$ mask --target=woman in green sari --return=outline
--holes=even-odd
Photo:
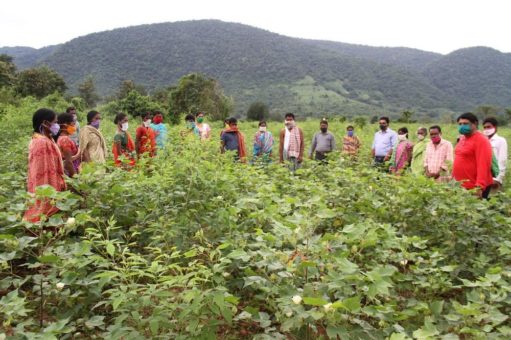
[[[424,158],[427,145],[429,141],[426,137],[427,137],[427,129],[421,126],[417,131],[417,138],[418,140],[416,144],[414,145],[413,150],[411,165],[411,170],[414,175],[424,175]]]

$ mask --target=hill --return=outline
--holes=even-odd
[[[508,71],[494,72],[489,77],[501,78],[483,95],[472,87],[465,87],[467,77],[472,77],[464,69],[467,65],[457,63],[458,58],[407,48],[384,48],[291,38],[249,26],[212,20],[201,20],[136,26],[91,34],[74,39],[64,44],[39,50],[19,49],[11,53],[20,67],[37,64],[47,64],[63,75],[72,92],[87,75],[92,75],[101,94],[112,94],[123,79],[131,79],[151,90],[173,84],[182,76],[191,72],[202,72],[220,80],[227,94],[234,97],[237,112],[243,113],[251,102],[261,99],[269,104],[273,112],[294,111],[309,115],[323,115],[327,113],[358,114],[364,113],[397,112],[408,108],[420,112],[434,112],[471,109],[474,105],[495,103],[506,105],[511,102],[507,74],[511,69],[508,65],[509,55],[500,54],[497,68],[504,67]],[[483,55],[479,65],[482,71],[477,73],[478,78],[486,76],[484,69],[490,66]],[[446,67],[453,76],[451,83],[441,75]],[[5,47],[0,52],[5,53]]]

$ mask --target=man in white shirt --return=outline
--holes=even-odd
[[[494,178],[494,182],[493,187],[496,189],[502,187],[504,179],[506,169],[508,154],[508,148],[506,139],[502,137],[497,135],[498,123],[496,119],[492,117],[484,119],[483,126],[483,133],[488,137],[499,166],[499,172],[498,177]]]

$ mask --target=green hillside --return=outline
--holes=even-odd
[[[88,76],[92,76],[100,93],[104,96],[114,93],[123,79],[131,79],[151,91],[174,84],[182,76],[192,72],[201,72],[218,79],[227,93],[234,98],[236,112],[244,113],[251,102],[261,100],[268,103],[272,112],[296,111],[306,115],[341,114],[375,114],[382,112],[396,113],[406,109],[428,114],[447,110],[462,111],[481,104],[493,104],[508,107],[511,102],[511,56],[497,51],[469,50],[471,57],[465,60],[465,52],[459,51],[446,56],[414,49],[374,47],[323,41],[307,40],[287,37],[249,26],[212,20],[202,20],[137,26],[91,34],[74,39],[64,44],[39,50],[24,48],[1,48],[0,53],[11,53],[20,68],[38,64],[47,64],[64,76],[71,92],[75,92],[78,84]],[[476,84],[488,84],[482,88]],[[478,61],[475,66],[471,58]]]

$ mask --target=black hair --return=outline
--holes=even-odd
[[[116,124],[119,124],[123,119],[127,117],[128,116],[124,113],[121,112],[117,113],[117,114],[114,120],[115,125]]]
[[[76,108],[73,106],[71,106],[66,109],[66,113],[69,113],[74,110],[76,111]]]
[[[155,110],[154,113],[155,117],[157,115],[162,115],[163,116],[162,112],[158,110]]]
[[[405,133],[408,139],[408,129],[405,127],[403,127],[398,130],[398,134],[401,132]]]
[[[201,111],[200,111],[196,113],[196,117],[197,117],[201,114],[205,115],[205,112]]]
[[[390,123],[390,119],[388,117],[384,116],[383,116],[379,118],[379,122],[381,120],[385,120],[388,125]]]
[[[96,115],[100,113],[99,112],[94,110],[87,112],[87,122],[90,124]]]
[[[265,125],[267,125],[266,121],[262,120],[263,121],[260,121],[258,126],[260,127],[260,126],[264,124]]]
[[[483,124],[483,125],[487,123],[489,123],[493,125],[495,127],[499,126],[498,125],[498,122],[496,118],[492,117],[488,117],[484,119]]]
[[[351,129],[354,130],[354,127],[351,125],[350,125],[346,127],[346,131],[347,130]]]
[[[420,131],[424,132],[427,137],[428,131],[425,127],[419,127],[418,129],[418,133]]]
[[[322,119],[320,122],[320,124],[326,124],[328,127],[328,121],[326,119]]]
[[[437,129],[439,132],[440,133],[442,132],[441,127],[438,125],[434,125],[429,128],[430,132],[432,129]]]
[[[187,114],[185,117],[185,121],[195,121],[195,116],[191,114]]]
[[[141,115],[143,117],[141,118],[145,120],[147,117],[152,116],[152,112],[148,111],[146,112]]]
[[[65,112],[58,115],[58,124],[62,125],[63,124],[70,124],[74,122],[74,118],[72,114],[70,113]]]
[[[286,113],[285,116],[285,118],[292,117],[294,121],[295,119],[295,115],[292,113]]]
[[[478,125],[478,121],[479,123],[477,116],[470,112],[467,112],[462,114],[457,118],[456,122],[457,121],[458,123],[460,119],[465,119],[469,120],[472,124],[474,124]]]
[[[229,118],[229,122],[228,120],[229,125],[233,124],[237,124],[237,119],[233,117]]]
[[[36,111],[33,115],[32,122],[33,120],[33,126],[34,132],[36,132],[40,133],[41,131],[41,127],[44,121],[51,122],[55,119],[56,115],[56,113],[52,110],[44,108],[41,108]]]

